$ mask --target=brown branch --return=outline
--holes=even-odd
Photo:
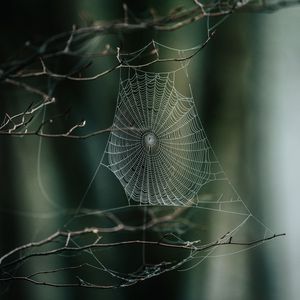
[[[202,45],[191,54],[188,56],[178,58],[160,59],[159,57],[145,64],[137,65],[136,66],[123,63],[119,55],[119,50],[118,48],[117,57],[119,63],[110,69],[90,77],[76,77],[68,75],[56,74],[50,71],[46,66],[42,58],[39,59],[42,65],[42,71],[34,73],[25,73],[18,75],[20,78],[31,77],[35,77],[45,75],[54,78],[67,79],[79,81],[87,81],[96,79],[105,75],[121,67],[125,67],[129,68],[136,67],[145,67],[160,62],[171,62],[173,61],[177,62],[188,61],[198,54],[208,43],[214,35],[214,30]],[[0,135],[22,136],[20,137],[29,136],[36,136],[50,138],[59,138],[84,139],[104,133],[113,130],[109,128],[104,129],[80,136],[71,134],[78,128],[81,128],[85,126],[85,122],[78,123],[71,127],[68,131],[61,133],[43,133],[42,128],[47,124],[53,122],[53,117],[41,123],[37,130],[32,130],[30,131],[26,129],[24,132],[18,132],[17,129],[22,128],[30,122],[23,119],[16,125],[11,121],[19,116],[19,114],[9,118],[9,122],[13,123],[13,127],[3,131],[4,126],[0,126]],[[50,96],[40,90],[22,82],[10,79],[5,79],[5,82],[21,87],[30,92],[43,96],[45,103],[55,102],[53,97],[49,102]],[[24,115],[28,114],[25,110]],[[70,43],[71,38],[67,41]],[[7,125],[8,122],[3,122]]]
[[[86,124],[85,120],[75,125],[70,129],[65,132],[61,133],[45,133],[41,130],[47,123],[51,123],[53,119],[49,119],[40,125],[38,129],[34,131],[17,132],[11,131],[0,131],[0,135],[7,136],[22,136],[20,137],[29,136],[35,136],[47,138],[59,138],[80,139],[85,139],[105,133],[115,131],[140,131],[145,129],[130,127],[122,128],[110,127],[92,132],[84,135],[75,135],[71,134],[75,129],[84,127]]]
[[[38,95],[43,97],[44,101],[48,101],[52,98],[49,95],[41,91],[41,90],[31,86],[22,82],[7,78],[7,79],[4,80],[4,82],[15,86],[20,87],[31,93]]]
[[[119,48],[118,47],[117,55],[118,63],[113,66],[113,67],[95,75],[86,77],[77,77],[69,75],[55,73],[49,70],[45,65],[41,57],[40,59],[42,66],[42,71],[26,73],[23,73],[12,76],[14,78],[24,78],[37,77],[45,75],[57,79],[66,79],[76,81],[89,81],[97,79],[106,75],[122,67],[127,68],[140,68],[153,65],[153,64],[157,63],[176,62],[180,62],[187,61],[191,59],[199,53],[208,43],[213,37],[216,31],[212,31],[202,45],[195,51],[190,55],[183,57],[179,58],[175,58],[161,59],[159,57],[147,63],[143,64],[135,65],[131,65],[123,62],[120,58]],[[78,71],[73,72],[78,74]]]
[[[148,29],[156,31],[172,31],[177,30],[192,23],[196,22],[208,16],[212,17],[228,15],[235,11],[239,10],[244,12],[251,11],[256,11],[265,12],[274,11],[283,8],[300,4],[300,0],[283,1],[279,1],[275,3],[267,4],[263,2],[260,4],[248,4],[248,2],[237,2],[233,4],[226,2],[221,2],[217,5],[210,3],[203,5],[198,0],[194,0],[196,6],[191,8],[180,10],[174,10],[166,16],[142,20],[137,23],[129,23],[126,16],[127,10],[124,6],[125,20],[115,20],[107,23],[99,22],[95,22],[94,25],[76,29],[74,25],[72,30],[55,35],[46,40],[41,46],[36,48],[35,53],[23,60],[15,62],[7,67],[0,67],[0,82],[12,76],[17,76],[20,71],[33,64],[38,59],[42,59],[64,55],[75,55],[70,49],[71,43],[83,39],[87,39],[99,35],[135,32],[136,31],[142,31]],[[63,47],[58,46],[63,43]]]
[[[108,213],[103,212],[103,215],[113,221],[117,225],[115,226],[106,228],[96,227],[89,227],[82,230],[69,232],[63,231],[58,231],[46,238],[40,241],[36,242],[32,242],[21,246],[16,248],[4,255],[0,259],[0,266],[5,259],[10,256],[14,255],[15,253],[23,251],[29,248],[38,247],[42,246],[49,243],[53,241],[59,237],[67,237],[68,239],[79,236],[89,234],[108,233],[121,231],[122,230],[127,231],[131,231],[144,230],[149,229],[157,225],[162,223],[169,222],[175,219],[187,209],[185,208],[178,208],[172,213],[164,216],[158,217],[152,216],[151,220],[145,224],[137,226],[132,226],[126,225],[119,220],[114,214]]]
[[[87,250],[111,247],[131,245],[145,245],[179,249],[193,251],[194,253],[208,250],[215,247],[231,245],[244,246],[253,246],[285,235],[285,233],[280,234],[276,234],[266,237],[248,242],[244,242],[232,241],[232,237],[221,238],[215,242],[202,246],[197,246],[198,242],[175,243],[169,243],[161,241],[133,240],[107,243],[99,243],[100,238],[98,236],[95,242],[84,246],[72,247],[65,246],[51,250],[42,252],[38,252],[25,255],[3,265],[3,261],[7,259],[10,256],[22,250],[22,251],[29,248],[41,246],[49,243],[60,237],[80,236],[89,233],[98,234],[97,229],[93,228],[87,228],[81,231],[69,232],[58,232],[39,242],[28,244],[17,248],[5,255],[0,260],[0,267],[4,269],[13,265],[16,265],[34,257],[48,256],[66,252],[81,252]],[[113,288],[120,286],[110,285],[104,285],[92,284],[82,280],[77,283],[53,283],[45,281],[38,281],[31,278],[38,275],[44,275],[50,273],[54,273],[62,271],[77,269],[89,264],[80,264],[82,265],[66,267],[47,271],[40,271],[27,276],[15,276],[5,272],[6,276],[0,278],[0,282],[16,281],[17,280],[26,281],[38,285],[45,285],[55,287],[75,287],[98,288],[102,289]],[[169,263],[170,265],[169,270],[173,270],[176,265],[183,265],[179,262],[175,264]],[[146,278],[138,277],[130,283],[133,284]],[[161,271],[164,272],[168,271],[167,267]],[[127,279],[116,276],[117,278],[126,280]],[[104,272],[109,270],[103,269]],[[110,274],[113,274],[112,270]]]
[[[18,72],[29,66],[37,60],[35,59],[41,59],[68,54],[70,51],[70,44],[67,48],[66,44],[61,51],[56,44],[55,49],[51,49],[51,45],[63,42],[69,44],[72,36],[72,40],[87,36],[90,38],[96,35],[103,34],[115,34],[121,32],[130,32],[139,31],[147,29],[160,30],[173,30],[183,26],[192,21],[192,18],[189,22],[184,21],[182,24],[178,24],[176,28],[168,27],[170,23],[178,22],[183,19],[198,13],[200,8],[196,7],[196,8],[189,9],[183,12],[173,14],[168,16],[168,18],[164,17],[154,20],[146,20],[138,24],[130,24],[117,21],[113,21],[103,25],[103,23],[77,29],[73,27],[72,31],[64,32],[53,36],[44,42],[41,46],[37,48],[35,53],[30,57],[18,62],[15,62],[13,66],[7,68],[7,70],[3,69],[0,73],[0,81],[2,81],[9,77],[17,75]]]
[[[17,74],[10,77],[17,78],[27,78],[34,77],[47,76],[51,78],[58,79],[66,79],[76,81],[89,81],[97,79],[106,75],[118,69],[123,65],[120,63],[115,64],[114,66],[102,72],[92,76],[86,77],[76,77],[71,75],[65,74],[59,74],[51,71],[47,68],[46,68],[44,62],[43,65],[43,70],[41,71],[25,73]],[[79,71],[76,71],[72,73],[79,73]]]
[[[248,242],[234,242],[231,237],[225,240],[223,238],[212,243],[202,246],[195,246],[195,243],[187,242],[174,244],[161,241],[131,240],[107,243],[98,243],[99,238],[98,236],[96,242],[82,246],[72,247],[65,246],[48,251],[32,253],[18,258],[1,266],[6,259],[16,253],[30,248],[42,246],[51,243],[59,237],[67,237],[67,238],[80,236],[88,234],[97,234],[99,233],[97,228],[85,228],[83,231],[65,232],[59,231],[41,241],[24,245],[16,248],[0,258],[0,267],[5,268],[18,264],[33,257],[49,256],[62,253],[63,252],[80,252],[89,249],[109,248],[112,247],[130,245],[145,245],[158,246],[167,248],[184,249],[182,250],[204,251],[217,246],[233,245],[246,246],[250,246],[274,239],[281,236],[285,236],[286,233],[278,234]]]
[[[104,289],[112,289],[118,287],[114,285],[101,285],[88,283],[84,281],[78,280],[78,283],[54,283],[43,281],[34,280],[34,279],[28,277],[22,276],[12,276],[10,277],[4,278],[0,278],[0,282],[19,281],[26,281],[36,285],[46,286],[60,288],[70,288],[79,287],[83,288]]]

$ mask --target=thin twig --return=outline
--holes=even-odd
[[[51,98],[49,95],[41,91],[41,90],[31,86],[31,85],[26,84],[22,82],[7,78],[7,79],[4,80],[5,83],[8,83],[18,87],[24,88],[25,90],[34,94],[36,94],[43,97],[44,100],[47,101]]]
[[[106,243],[98,243],[100,238],[97,238],[96,242],[82,246],[72,247],[64,246],[52,250],[41,252],[34,252],[27,255],[24,255],[14,260],[3,265],[3,261],[17,252],[27,249],[44,245],[54,241],[60,236],[70,238],[70,236],[80,236],[89,233],[95,234],[96,230],[87,228],[81,231],[71,232],[57,232],[42,241],[35,243],[31,243],[17,248],[5,255],[0,260],[0,267],[3,269],[16,265],[29,259],[35,257],[47,256],[54,255],[65,252],[81,252],[90,249],[109,248],[117,246],[140,245],[156,246],[186,250],[197,252],[206,251],[212,248],[231,245],[242,246],[253,246],[285,235],[285,233],[280,234],[276,234],[266,237],[248,242],[232,241],[232,237],[226,238],[228,239],[221,238],[215,242],[202,246],[197,246],[197,243],[169,243],[161,241],[134,240]],[[81,267],[85,264],[73,267],[71,266],[48,271],[40,271],[27,276],[20,276],[6,275],[0,279],[1,282],[16,280],[28,281],[34,284],[41,285],[46,285],[54,287],[82,287],[105,288],[114,288],[115,286],[110,285],[84,284],[87,283],[83,281],[79,283],[68,283],[64,284],[47,282],[48,281],[40,281],[32,279],[33,276],[50,273],[68,270]]]

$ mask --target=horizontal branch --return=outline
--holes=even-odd
[[[35,131],[16,132],[12,131],[1,131],[0,129],[0,135],[7,136],[17,136],[21,137],[28,136],[35,136],[47,138],[58,138],[79,139],[85,139],[105,133],[115,131],[135,131],[133,130],[140,131],[144,129],[130,127],[122,128],[109,127],[104,129],[98,130],[87,134],[81,135],[74,135],[72,134],[75,129],[84,127],[85,125],[85,121],[82,121],[82,122],[75,125],[72,128],[65,132],[61,133],[46,133],[42,131],[41,130],[45,123],[39,128]],[[51,118],[50,121],[51,123]]]
[[[197,252],[204,251],[219,246],[231,245],[242,246],[251,246],[283,236],[285,236],[285,233],[280,234],[276,234],[249,242],[232,241],[232,237],[222,238],[212,243],[202,246],[195,245],[195,242],[173,243],[165,242],[161,240],[157,241],[139,240],[132,240],[115,242],[105,243],[98,243],[102,239],[98,235],[95,242],[83,246],[69,247],[68,242],[71,237],[86,235],[87,233],[98,234],[97,228],[87,228],[81,231],[69,232],[57,232],[45,239],[39,242],[31,243],[16,248],[0,258],[0,267],[4,269],[25,261],[31,258],[49,256],[63,253],[64,252],[81,252],[86,250],[107,248],[132,245],[140,245],[157,246],[167,248],[190,250]],[[3,264],[4,260],[16,253],[31,248],[42,246],[51,243],[59,237],[66,237],[67,241],[64,246],[51,250],[39,252],[34,252],[27,255],[24,255],[10,262]],[[0,279],[1,281],[6,279]]]
[[[41,91],[41,90],[34,87],[28,84],[26,84],[22,82],[7,78],[7,79],[4,80],[4,82],[15,86],[18,87],[20,87],[31,93],[38,95],[43,97],[44,101],[48,101],[52,98],[49,95]]]
[[[280,9],[300,4],[300,0],[282,1],[278,1],[274,3],[266,1],[262,1],[258,3],[250,1],[237,1],[232,4],[220,1],[218,5],[214,3],[200,4],[200,1],[197,0],[194,7],[186,9],[175,9],[165,16],[142,20],[135,20],[137,23],[129,23],[128,18],[124,18],[124,20],[115,20],[108,22],[96,22],[91,26],[79,28],[73,27],[71,31],[63,32],[49,38],[36,48],[33,54],[29,57],[19,61],[8,62],[0,66],[0,82],[10,77],[17,76],[19,72],[36,62],[37,59],[42,59],[67,55],[74,55],[71,50],[72,43],[81,39],[88,39],[98,35],[129,33],[146,30],[163,31],[172,31],[177,30],[192,23],[196,22],[206,17],[213,17],[224,16],[236,11],[249,12],[253,11],[258,12],[271,12]]]
[[[119,286],[113,285],[101,285],[88,283],[79,279],[78,278],[78,283],[53,283],[45,281],[41,281],[35,280],[29,277],[23,276],[12,276],[8,278],[0,278],[0,282],[19,281],[25,281],[36,285],[53,287],[60,288],[70,288],[79,287],[83,288],[102,289],[111,289],[116,288]]]

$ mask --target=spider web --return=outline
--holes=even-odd
[[[195,196],[206,183],[225,177],[219,165],[212,152],[200,121],[197,115],[193,98],[184,96],[174,88],[176,72],[161,74],[149,73],[129,68],[129,78],[120,82],[120,90],[119,101],[108,145],[107,153],[109,162],[108,167],[118,178],[129,198],[142,204],[161,205],[191,205]],[[153,141],[151,145],[146,139],[152,137]]]
[[[27,260],[32,259],[39,268],[25,278],[27,264],[18,264],[18,258],[7,263],[2,267],[10,274],[38,282],[70,286],[78,285],[91,288],[103,285],[107,288],[125,287],[174,270],[185,270],[195,267],[209,258],[230,255],[249,249],[262,243],[275,234],[251,213],[226,175],[213,150],[199,118],[191,88],[187,69],[192,58],[203,46],[183,50],[174,49],[153,41],[143,48],[133,53],[118,55],[122,65],[120,70],[119,93],[113,122],[102,157],[75,212],[63,227],[64,234],[47,241],[38,243],[39,247],[24,250],[22,254]],[[105,170],[116,178],[114,185],[122,187],[125,197],[120,201],[115,197],[108,208],[100,209],[103,204],[99,202],[99,209],[89,208],[89,201],[96,202],[90,190],[95,185],[97,177],[106,177]],[[45,259],[56,252],[62,261],[53,266]],[[67,273],[69,279],[64,278],[62,283],[57,275]],[[108,185],[107,189],[112,190],[116,186]]]
[[[245,214],[249,213],[242,200],[228,179],[217,158],[212,148],[199,118],[192,93],[187,70],[190,60],[190,52],[194,53],[199,49],[177,50],[160,44],[153,41],[142,49],[130,55],[126,54],[123,60],[124,66],[121,72],[117,105],[111,131],[101,164],[109,169],[118,179],[123,187],[128,199],[129,204],[172,206],[216,206],[221,209],[223,204],[240,203],[245,209]],[[169,60],[175,62],[180,66],[170,71],[156,72],[143,70],[143,66],[148,66],[155,62],[165,62],[159,56],[164,49],[172,52],[173,58]],[[139,60],[137,68],[133,63],[147,52],[154,53],[154,59],[142,64]],[[212,189],[219,190],[218,195],[203,199],[202,194]],[[182,93],[176,86],[181,85]]]
[[[80,282],[82,286],[91,287],[103,284],[94,278],[99,278],[110,287],[125,287],[176,269],[184,270],[194,267],[211,257],[230,255],[249,249],[264,242],[247,243],[264,239],[275,234],[252,214],[226,175],[210,143],[198,114],[189,79],[188,68],[192,58],[202,49],[203,45],[183,50],[172,48],[153,41],[144,47],[132,53],[118,53],[118,58],[121,63],[118,99],[110,133],[103,154],[74,214],[63,227],[71,233],[83,228],[88,228],[86,237],[78,234],[61,236],[42,246],[39,253],[61,250],[61,255],[67,267],[50,268],[31,274],[29,278],[38,278],[42,281],[56,282],[52,275],[69,271],[75,272],[74,279],[71,284]],[[110,208],[99,209],[89,208],[88,201],[95,201],[90,193],[97,177],[105,176],[104,169],[108,170],[116,179],[114,183],[122,188],[125,195],[122,204],[115,198],[110,204]],[[207,28],[208,34],[223,21],[226,16],[212,21],[207,17]],[[218,11],[223,9],[216,4],[205,13]],[[128,260],[128,254],[131,258],[129,266],[121,263]],[[33,250],[27,256],[38,257]],[[19,264],[11,273],[19,272]],[[115,186],[107,186],[112,191]],[[235,245],[232,240],[241,243]],[[225,249],[224,245],[232,244]]]
[[[195,267],[209,257],[215,257],[234,254],[251,248],[261,243],[247,245],[247,241],[264,239],[275,234],[252,214],[226,175],[213,150],[199,118],[191,88],[187,69],[191,59],[201,46],[185,50],[174,49],[153,41],[143,48],[133,53],[120,55],[119,58],[122,62],[120,77],[118,99],[111,131],[101,160],[80,205],[85,201],[89,189],[101,167],[105,167],[114,174],[126,194],[128,205],[113,208],[105,211],[121,216],[125,211],[136,210],[142,213],[141,222],[135,227],[140,229],[139,237],[143,244],[133,253],[140,253],[140,259],[136,264],[132,263],[130,271],[120,273],[116,271],[120,266],[101,269],[122,281],[125,286],[177,269],[185,270]],[[151,243],[166,243],[188,251],[183,253],[161,254],[152,257]],[[203,234],[203,228],[196,234],[191,234],[199,224],[199,220],[213,224],[210,236]],[[103,211],[93,211],[79,214],[74,218],[82,220],[87,218],[103,216]],[[148,225],[162,216],[176,215],[178,212],[179,216],[156,226]],[[225,249],[221,245],[231,243],[233,237],[242,244]],[[171,56],[164,59],[163,55],[172,52]],[[99,257],[96,252],[91,251],[94,257]],[[153,71],[153,64],[160,71]]]

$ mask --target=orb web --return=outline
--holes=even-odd
[[[273,232],[252,214],[225,173],[215,154],[199,118],[189,79],[188,67],[192,57],[202,49],[202,45],[184,50],[174,49],[153,41],[143,48],[131,53],[119,54],[118,58],[121,63],[118,97],[110,131],[104,151],[80,204],[79,209],[83,202],[94,198],[87,195],[101,167],[105,167],[110,171],[104,174],[113,174],[113,184],[120,183],[122,195],[126,194],[128,206],[119,191],[105,202],[112,208],[76,214],[74,222],[91,222],[92,217],[98,222],[106,219],[113,224],[113,234],[106,238],[115,241],[114,245],[127,245],[134,258],[126,267],[119,266],[117,260],[128,260],[128,253],[122,248],[112,256],[103,258],[103,253],[91,249],[91,254],[96,263],[97,269],[114,279],[118,279],[124,287],[176,270],[184,271],[197,266],[208,258],[227,256],[247,250],[275,236]],[[106,185],[109,190],[115,185]]]
[[[189,81],[187,69],[191,57],[201,46],[185,50],[173,49],[154,42],[134,53],[119,55],[122,62],[117,103],[108,138],[105,142],[103,151],[97,159],[95,170],[82,196],[74,214],[68,216],[62,232],[37,244],[36,251],[28,252],[28,258],[35,260],[35,265],[47,265],[45,272],[37,272],[27,277],[31,279],[41,275],[41,284],[48,282],[52,283],[52,274],[77,271],[65,282],[71,286],[78,285],[86,287],[126,287],[174,270],[186,270],[196,267],[208,258],[232,255],[258,245],[275,237],[274,233],[252,214],[243,201],[226,175],[216,157],[200,121]],[[53,269],[51,263],[43,260],[56,251],[62,253],[64,267]],[[107,194],[93,190],[99,183],[108,190]],[[151,70],[153,63],[160,65],[166,62],[165,69]],[[125,192],[118,190],[114,191],[117,179]],[[150,60],[142,61],[150,53]],[[8,270],[15,272],[19,266]],[[128,203],[123,194],[127,195]],[[161,55],[166,50],[166,56]],[[128,260],[130,256],[135,258]]]
[[[30,281],[40,275],[42,286],[47,282],[52,282],[52,275],[72,270],[72,276],[63,276],[70,286],[79,285],[86,287],[102,287],[102,282],[109,282],[109,287],[126,287],[176,269],[184,270],[197,266],[207,258],[225,256],[249,249],[272,238],[276,235],[251,213],[227,177],[216,157],[200,121],[189,81],[187,68],[191,58],[203,48],[203,44],[186,50],[180,50],[164,46],[156,42],[152,42],[134,53],[117,53],[120,64],[119,90],[116,108],[105,149],[95,161],[95,170],[75,210],[64,226],[64,230],[57,238],[44,240],[39,245],[46,250],[47,255],[35,244],[36,252],[29,250],[26,259],[38,259],[35,265],[43,265],[38,262],[57,251],[64,260],[61,268],[54,268],[50,260],[44,272],[37,272],[27,276]],[[128,200],[128,205],[123,204],[124,198],[114,192],[114,186],[105,172],[103,166],[108,168],[115,176],[124,190]],[[208,34],[221,23],[217,20],[212,26],[207,19]],[[44,191],[44,185],[39,185],[46,199],[51,198]],[[9,270],[14,275],[19,265]],[[40,142],[38,160],[42,158]],[[105,194],[101,188],[105,187],[109,192]],[[128,261],[129,253],[134,259]],[[100,183],[100,188],[92,189]],[[44,244],[49,242],[48,249]]]
[[[177,90],[175,86],[176,76],[182,69],[164,73],[146,72],[133,67],[127,67],[128,78],[120,81],[119,98],[111,133],[109,138],[107,150],[108,160],[108,167],[119,180],[129,198],[141,204],[162,205],[190,205],[203,186],[209,182],[221,178],[223,174],[213,154],[209,143],[197,113],[193,97],[184,95]]]

